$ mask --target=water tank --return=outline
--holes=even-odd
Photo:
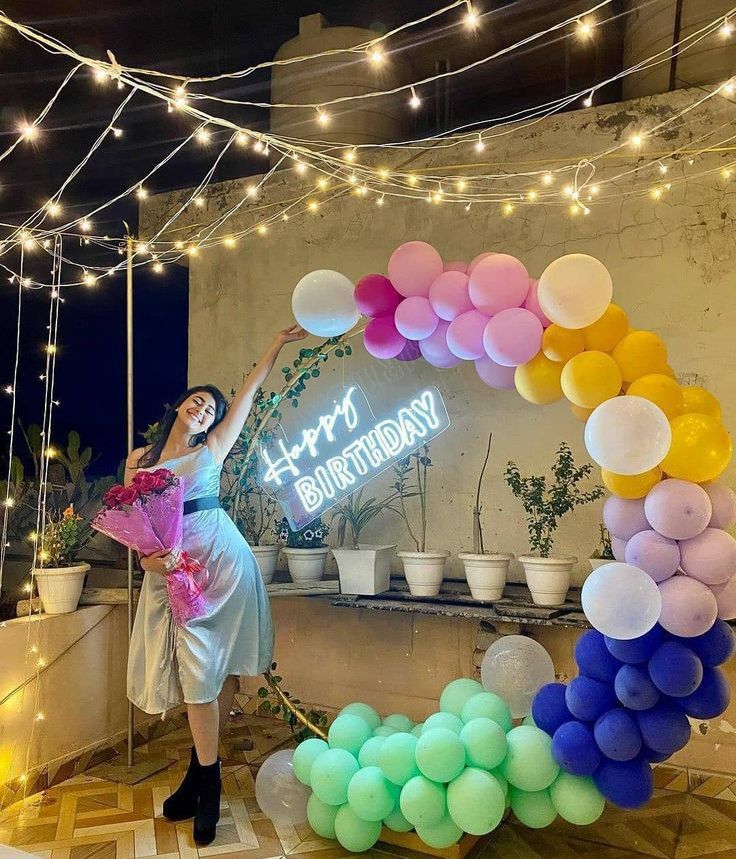
[[[364,52],[339,54],[272,68],[271,102],[321,104],[336,98],[387,89],[410,82],[409,64],[389,52],[381,64],[374,64]],[[333,105],[325,109],[329,116],[329,124],[320,125],[315,108],[271,108],[270,131],[277,135],[313,140],[339,141],[355,144],[376,144],[405,139],[409,122],[408,97],[403,94]],[[300,18],[298,36],[288,41],[278,51],[274,59],[283,60],[338,48],[352,47],[375,39],[378,33],[372,30],[355,27],[328,27],[322,14],[318,13]]]

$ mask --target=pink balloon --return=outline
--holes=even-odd
[[[530,286],[529,291],[523,306],[535,314],[542,324],[543,328],[548,327],[551,323],[542,310],[538,300],[538,279],[534,278],[530,278]]]
[[[396,360],[408,362],[416,360],[420,357],[421,354],[418,342],[413,340],[408,340],[400,353],[396,356]]]
[[[461,360],[450,351],[447,344],[447,332],[450,323],[444,320],[440,320],[436,329],[430,336],[420,341],[419,346],[422,355],[429,364],[441,369],[445,369],[456,366]]]
[[[515,368],[511,367],[501,366],[487,356],[483,356],[475,361],[475,368],[478,375],[483,382],[490,387],[497,389],[506,390],[514,389]]]
[[[730,581],[726,584],[721,586],[716,586],[712,588],[716,599],[718,611],[718,617],[723,620],[731,620],[736,619],[736,577],[732,577]]]
[[[612,536],[611,541],[612,550],[615,560],[620,562],[625,563],[625,553],[627,542],[628,541]]]
[[[469,276],[481,261],[487,258],[495,255],[495,252],[484,252],[479,254],[468,264],[467,269],[467,273]]]
[[[363,277],[356,285],[354,295],[356,305],[361,314],[370,317],[376,317],[393,315],[402,298],[394,288],[389,279],[379,274],[370,274]]]
[[[414,296],[404,299],[396,310],[394,318],[395,325],[400,334],[408,339],[420,340],[431,335],[436,328],[439,320],[428,299],[422,296]]]
[[[453,271],[460,272],[467,275],[467,271],[468,265],[463,261],[452,261],[444,264],[444,272],[449,272]]]
[[[468,275],[457,271],[449,271],[442,274],[432,283],[429,293],[429,300],[434,311],[440,319],[451,321],[461,314],[474,309],[468,294]]]
[[[510,308],[518,308],[523,304],[529,292],[530,284],[528,272],[519,260],[509,254],[494,254],[480,261],[470,274],[469,289],[470,298],[477,310],[490,316]]]
[[[683,571],[689,576],[709,585],[726,584],[736,571],[736,540],[724,530],[709,527],[695,537],[680,542],[681,562]]]
[[[702,487],[706,492],[711,500],[712,508],[712,515],[709,527],[727,529],[736,524],[736,493],[723,483],[718,482],[702,483]]]
[[[659,622],[663,628],[674,635],[685,637],[694,637],[703,634],[710,629],[718,615],[718,606],[715,595],[705,584],[686,576],[676,575],[659,584],[662,606]]]
[[[502,366],[515,367],[528,362],[538,353],[541,347],[543,328],[537,317],[529,311],[522,308],[512,308],[500,312],[490,319],[485,329],[483,340],[485,350],[489,357]]]
[[[680,561],[680,551],[676,541],[663,537],[652,529],[638,532],[631,537],[626,545],[625,554],[626,562],[643,570],[657,582],[663,581],[674,575],[678,568]]]
[[[381,359],[388,359],[396,357],[406,345],[406,339],[397,330],[392,317],[379,317],[368,323],[363,334],[364,345],[366,349],[373,357]]]
[[[697,484],[679,479],[666,479],[655,486],[645,498],[645,513],[652,528],[664,536],[672,539],[681,540],[689,539],[696,536],[706,528],[711,518],[712,512],[711,500],[705,490]]]
[[[444,266],[440,254],[428,243],[420,241],[410,241],[399,246],[392,254],[388,263],[388,276],[395,288],[403,297],[418,296],[427,296],[432,282],[443,272]]]
[[[462,314],[450,323],[447,333],[447,344],[451,352],[458,357],[465,360],[474,360],[486,354],[483,344],[483,333],[489,318],[475,309]]]
[[[635,534],[649,529],[650,525],[645,515],[643,500],[630,500],[611,495],[607,498],[603,507],[603,523],[612,536],[628,541]]]

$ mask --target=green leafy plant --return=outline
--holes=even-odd
[[[399,514],[405,523],[409,534],[418,552],[426,552],[427,504],[427,485],[428,469],[433,466],[429,454],[429,445],[425,444],[418,450],[394,464],[393,469],[396,480],[393,485],[396,492],[399,504]],[[412,517],[406,502],[411,499],[417,499],[418,507],[418,523],[412,528]]]
[[[44,526],[39,543],[38,559],[41,567],[62,567],[74,565],[78,556],[89,540],[92,533],[88,522],[75,512],[73,505],[69,505],[63,512],[52,517]]]
[[[395,490],[380,501],[374,497],[363,500],[364,487],[356,492],[352,493],[340,504],[336,506],[332,515],[333,524],[337,521],[337,530],[338,544],[342,547],[345,543],[348,526],[350,530],[353,549],[358,549],[360,535],[367,525],[383,512],[390,512],[400,515],[400,511],[391,505],[399,498],[397,490]]]
[[[285,544],[287,548],[312,549],[325,547],[324,538],[330,533],[330,527],[319,517],[300,530],[292,530],[287,519],[283,517],[275,522],[273,532],[277,540]]]
[[[578,485],[590,477],[593,467],[589,462],[576,468],[571,450],[564,441],[559,445],[551,471],[553,481],[549,484],[545,475],[521,476],[518,466],[512,461],[508,462],[504,478],[516,497],[521,500],[526,515],[530,549],[544,558],[549,557],[560,520],[575,508],[600,499],[604,493],[603,486],[595,486],[588,491],[583,491]]]
[[[599,540],[599,545],[591,556],[592,559],[609,560],[615,560],[612,548],[611,536],[608,530],[603,524],[599,524],[599,531],[600,535]]]
[[[8,536],[16,537],[27,534],[35,521],[35,512],[37,493],[36,485],[32,479],[26,477],[23,463],[19,457],[13,456],[11,461],[10,474],[10,480],[0,480],[0,503],[7,504],[4,513],[7,517],[7,532]]]
[[[289,692],[281,688],[282,678],[274,673],[277,669],[277,665],[274,661],[271,666],[271,670],[265,674],[267,685],[259,688],[257,694],[260,700],[256,711],[258,715],[277,717],[284,720],[289,726],[295,738],[298,742],[318,735],[303,722],[305,721],[319,728],[327,725],[327,715],[325,711],[317,709],[303,709],[301,701],[297,698],[293,698]],[[301,720],[295,711],[303,715]]]

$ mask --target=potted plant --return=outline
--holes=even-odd
[[[83,587],[85,577],[91,566],[87,563],[77,561],[77,556],[90,537],[91,533],[88,523],[75,513],[73,505],[69,505],[60,515],[50,519],[44,528],[39,541],[37,557],[40,566],[34,568],[33,575],[38,585],[39,596],[46,614],[60,614],[72,612],[76,610]]]
[[[313,521],[303,528],[296,531],[292,530],[286,518],[276,521],[274,532],[278,540],[285,544],[283,551],[287,559],[290,576],[295,583],[319,581],[324,573],[329,548],[323,541],[330,531],[330,527],[319,518]]]
[[[426,549],[427,473],[432,464],[429,454],[429,447],[426,443],[422,448],[396,463],[393,467],[396,478],[393,487],[396,491],[399,504],[398,511],[405,523],[409,534],[415,546],[415,551],[400,551],[397,556],[402,559],[405,576],[411,594],[415,596],[435,596],[439,593],[444,575],[445,562],[450,553],[446,550]],[[406,501],[413,498],[419,505],[418,526],[414,530]]]
[[[460,552],[459,557],[463,564],[467,581],[474,599],[482,601],[494,601],[502,598],[510,562],[513,558],[513,554],[486,552],[483,539],[481,516],[482,505],[480,501],[481,486],[485,470],[489,459],[492,440],[492,431],[488,438],[487,452],[478,478],[473,516],[473,552]]]
[[[558,448],[555,461],[551,469],[553,481],[549,486],[545,475],[534,475],[522,477],[516,464],[509,461],[505,475],[506,481],[515,496],[520,499],[526,514],[530,548],[533,554],[518,558],[524,567],[526,580],[535,604],[547,606],[559,605],[564,602],[569,587],[572,568],[578,559],[570,556],[565,557],[551,556],[555,533],[561,518],[577,507],[590,503],[602,497],[604,493],[603,487],[595,486],[587,492],[578,487],[580,483],[590,477],[592,465],[588,463],[576,468],[570,447],[563,441]]]
[[[337,531],[339,547],[331,549],[338,566],[341,592],[348,594],[364,594],[373,595],[387,591],[390,587],[390,563],[396,548],[396,544],[384,545],[365,544],[360,542],[360,535],[364,528],[383,511],[398,512],[391,504],[398,496],[395,491],[380,501],[373,497],[363,500],[364,487],[354,493],[351,493],[345,501],[337,506],[332,516],[333,523],[337,520]],[[348,526],[351,532],[352,542],[351,547],[344,547]]]
[[[592,571],[603,565],[611,562],[615,560],[612,548],[611,534],[603,524],[599,524],[599,534],[600,532],[599,544],[597,548],[588,560]]]

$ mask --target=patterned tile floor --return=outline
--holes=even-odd
[[[210,847],[197,849],[191,838],[191,821],[171,825],[161,817],[162,801],[178,784],[188,762],[190,738],[185,727],[151,741],[136,754],[167,755],[177,763],[134,786],[113,783],[91,773],[74,776],[62,784],[20,801],[0,814],[0,845],[10,845],[44,859],[243,859],[266,859],[304,854],[306,859],[338,859],[348,854],[338,846],[315,836],[307,826],[276,827],[260,811],[254,799],[254,777],[262,760],[273,750],[290,742],[288,727],[247,714],[232,720],[221,750],[224,774],[221,819],[216,840]],[[608,808],[599,823],[580,829],[558,821],[546,830],[532,831],[508,821],[475,848],[470,859],[573,859],[619,859],[638,856],[716,859],[736,859],[736,779],[663,767],[656,770],[657,792],[653,802],[638,812],[625,812]],[[419,859],[418,855],[398,848],[378,845],[367,857]]]

